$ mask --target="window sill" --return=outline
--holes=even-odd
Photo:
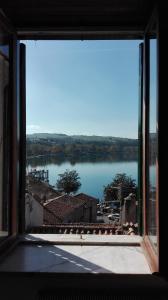
[[[140,245],[142,241],[142,237],[137,235],[132,236],[124,235],[110,235],[104,236],[106,235],[82,234],[83,235],[77,234],[50,234],[46,233],[48,234],[27,234],[20,237],[20,241],[26,243],[38,243],[45,244],[66,245],[90,245],[95,246],[93,245],[108,246],[140,246]]]
[[[99,245],[104,246],[102,245],[113,246],[140,246],[140,245],[142,241],[142,237],[137,235],[132,236],[124,235],[107,235],[81,234],[83,235],[77,234],[27,234],[20,237],[21,242],[30,243],[38,243],[47,244],[49,243],[59,245]]]
[[[82,243],[80,237],[81,236],[72,235],[36,234],[29,234],[20,238],[20,242],[10,255],[9,254],[0,265],[0,272],[28,272],[65,273],[87,273],[96,274],[100,273],[123,274],[151,274],[151,272],[142,249],[140,245],[141,237],[137,236],[106,236],[82,235]]]

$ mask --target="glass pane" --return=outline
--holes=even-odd
[[[7,115],[8,97],[9,70],[9,61],[8,57],[9,49],[9,44],[8,39],[4,31],[0,27],[0,238],[8,235],[8,199],[7,193],[8,191],[7,186],[8,178],[9,174],[7,166],[8,158],[8,149],[7,145],[8,145],[7,141],[8,137]]]
[[[157,177],[156,163],[157,155],[157,77],[156,79],[157,74],[157,70],[156,61],[157,61],[156,52],[157,45],[156,44],[156,38],[152,38],[154,39],[150,39],[150,93],[149,116],[149,190],[148,213],[148,234],[153,246],[154,246],[155,250],[157,250],[157,230],[156,207],[156,191],[157,187],[156,183]]]

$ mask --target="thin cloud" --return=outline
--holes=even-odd
[[[28,125],[27,124],[26,129],[27,134],[38,133],[54,133],[54,132],[46,128],[39,126],[40,125],[30,124],[32,125]]]
[[[41,131],[41,127],[38,125],[30,124],[32,125],[28,125],[26,126],[26,130],[28,133],[32,133],[39,132],[40,129]]]

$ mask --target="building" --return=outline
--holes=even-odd
[[[63,223],[92,223],[96,222],[97,200],[94,198],[82,193],[83,199],[80,198],[80,195],[74,196],[65,195],[59,196],[55,198],[49,199],[42,203],[41,198],[36,194],[26,193],[25,199],[26,203],[25,217],[26,223],[26,230],[29,231],[33,227],[39,227],[43,225],[55,225]]]
[[[80,194],[76,196],[64,195],[60,196],[54,199],[52,199],[44,203],[44,208],[45,208],[49,211],[53,213],[60,221],[58,222],[63,223],[78,223],[83,222],[92,223],[96,222],[97,201],[96,199],[85,194]],[[52,225],[55,223],[52,223],[49,219],[45,217],[45,224],[50,225],[48,224]],[[46,216],[45,211],[45,209],[44,209],[44,215]]]
[[[42,226],[43,224],[43,214],[44,216],[43,209],[43,205],[40,200],[41,200],[37,195],[29,193],[26,193],[25,196],[25,225],[26,231],[33,227]]]
[[[78,194],[74,196],[62,194],[51,187],[48,183],[40,181],[32,176],[27,176],[27,187],[25,197],[25,223],[26,231],[33,227],[36,227],[44,225],[52,225],[60,223],[70,223],[83,222],[92,223],[96,222],[97,214],[97,207],[98,199],[90,196],[83,193]]]
[[[128,222],[130,223],[131,222],[134,224],[138,223],[137,222],[137,206],[136,195],[132,193],[131,193],[126,197],[124,199],[122,207],[121,205],[120,220],[121,224],[124,224]]]
[[[61,195],[61,193],[56,190],[52,187],[46,182],[41,181],[37,179],[32,176],[27,176],[26,179],[26,188],[29,192],[30,193],[34,195],[37,195],[41,204],[42,204],[49,199],[55,198]]]

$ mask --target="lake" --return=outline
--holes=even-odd
[[[38,169],[42,169],[49,170],[49,182],[51,185],[55,185],[58,178],[58,174],[64,173],[66,169],[71,170],[76,170],[80,176],[81,184],[82,184],[80,190],[77,192],[82,192],[88,194],[101,200],[103,197],[103,187],[111,182],[117,173],[125,173],[130,176],[137,181],[138,171],[138,165],[137,161],[88,161],[84,162],[84,161],[80,162],[60,161],[54,157],[36,157],[27,161],[27,172],[34,168]]]

